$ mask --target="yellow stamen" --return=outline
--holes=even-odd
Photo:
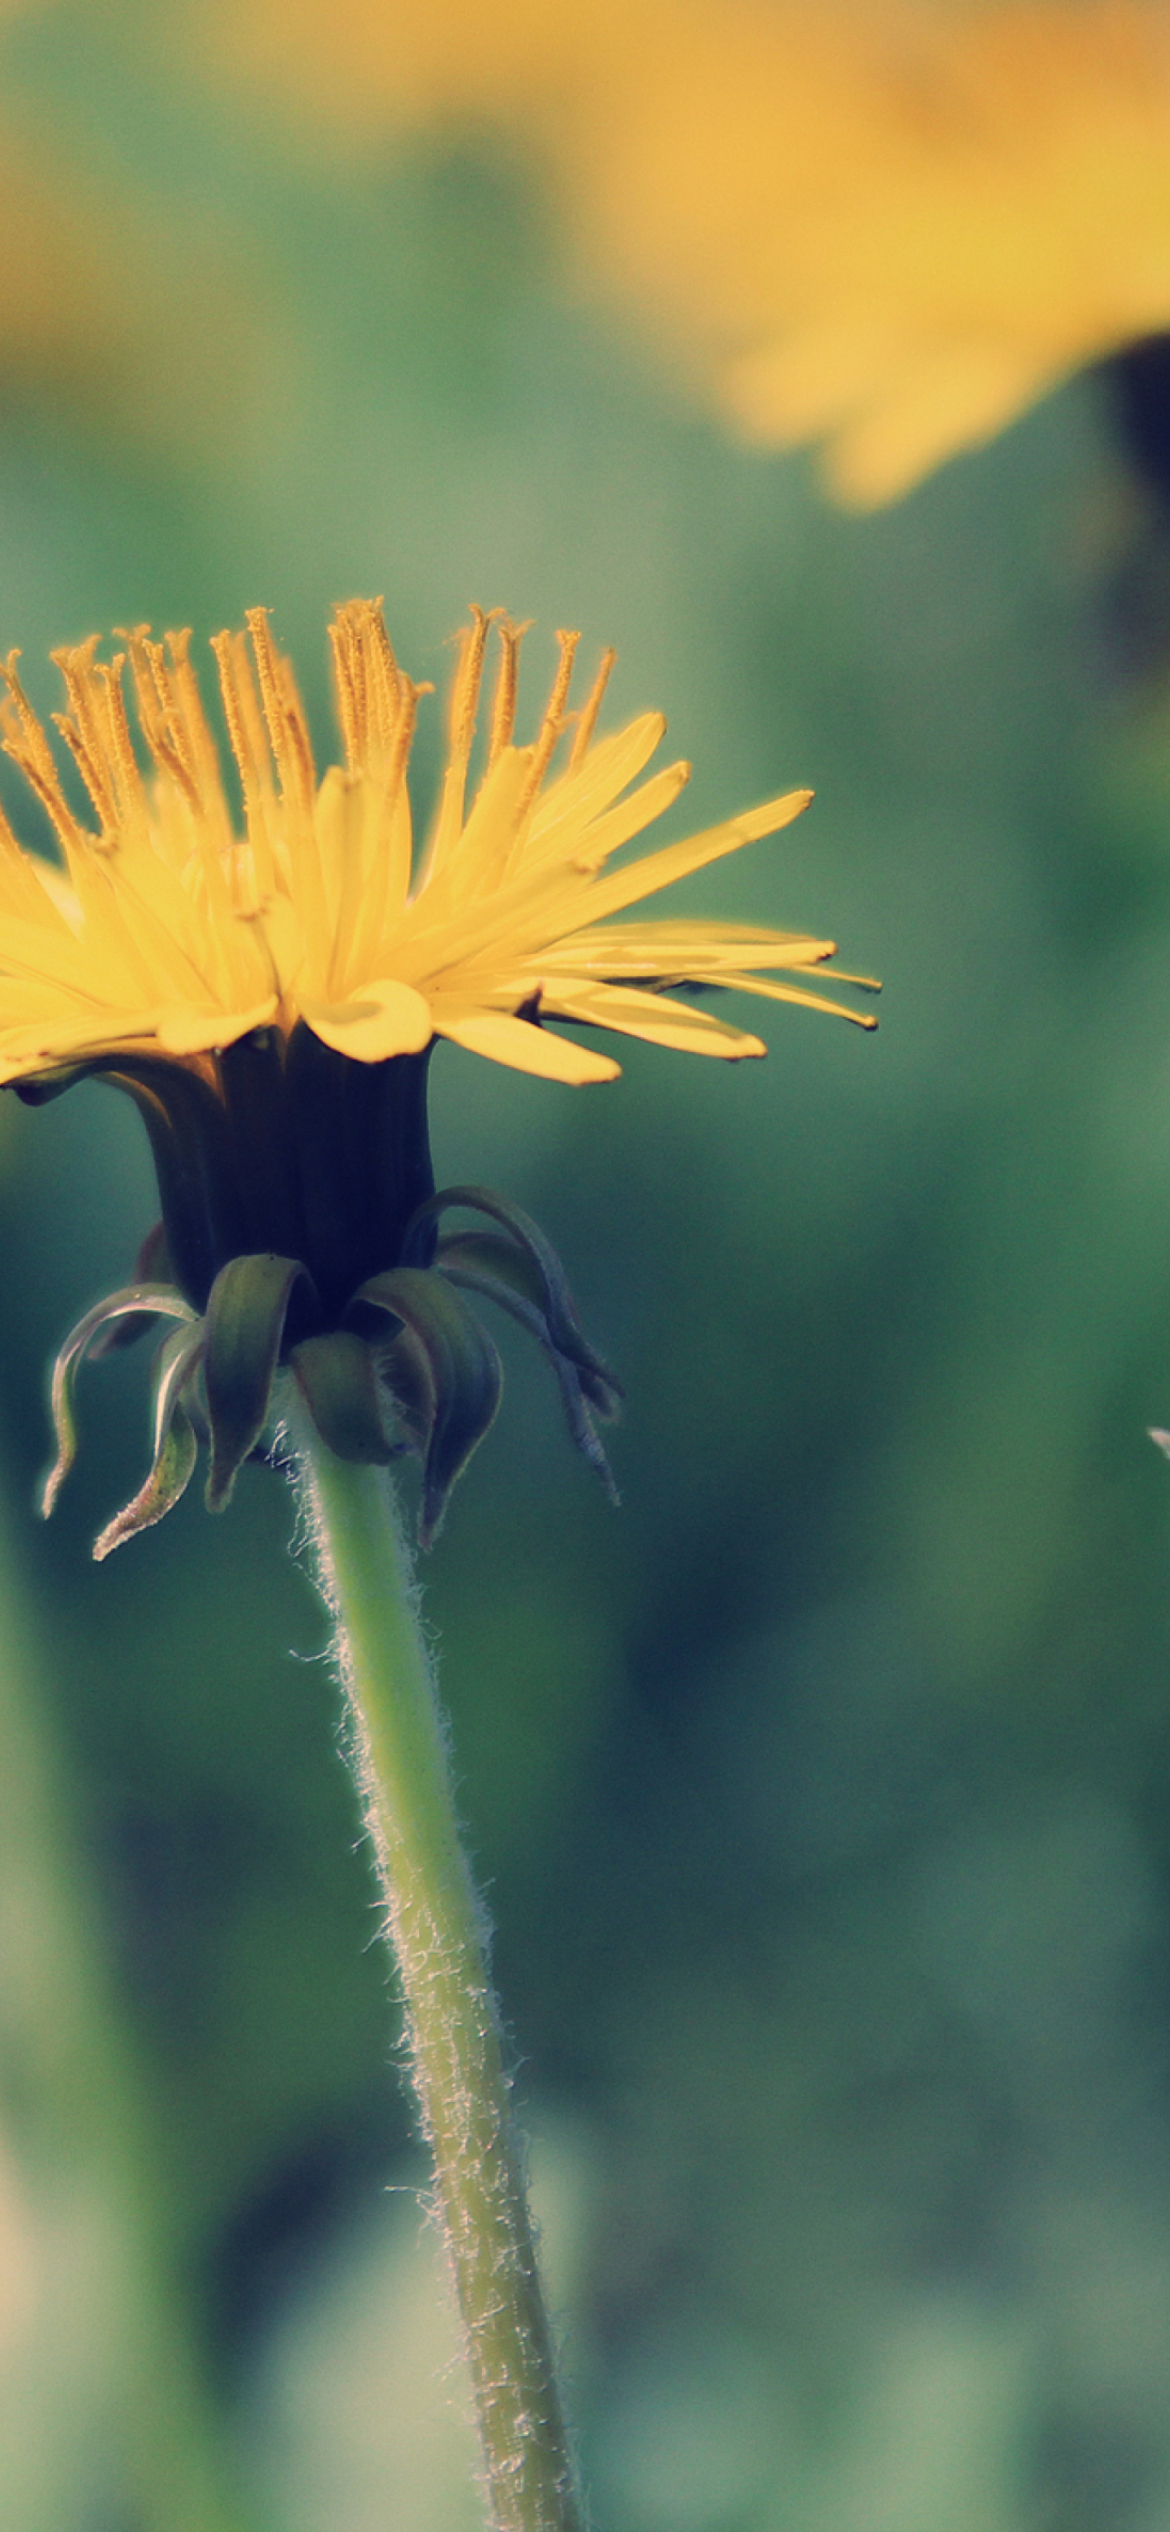
[[[347,943],[338,960],[338,974],[379,973],[385,963],[381,954],[384,940],[401,917],[411,892],[412,832],[406,775],[420,698],[432,690],[428,684],[416,685],[400,671],[398,720],[375,815],[377,845],[369,886],[362,901],[353,911],[354,934],[351,948]]]
[[[564,727],[564,711],[570,687],[575,656],[580,638],[579,632],[558,630],[556,637],[560,653],[557,671],[533,752],[526,789],[521,803],[520,816],[528,809],[540,786]]]
[[[211,646],[217,665],[228,737],[240,776],[249,839],[252,849],[255,886],[249,898],[240,902],[237,910],[255,913],[261,898],[270,894],[275,883],[275,871],[265,811],[264,793],[255,741],[256,734],[245,705],[243,689],[248,665],[237,636],[225,631],[212,637]],[[258,732],[263,753],[263,731]]]
[[[181,739],[185,756],[192,768],[202,818],[209,822],[215,842],[225,848],[230,844],[232,830],[216,746],[206,718],[196,676],[190,660],[190,630],[180,629],[167,634],[169,658],[168,688],[173,697],[172,732]]]
[[[328,626],[334,673],[334,698],[345,751],[347,771],[356,775],[360,765],[365,719],[364,664],[361,648],[348,617],[339,609]]]
[[[499,622],[500,662],[493,704],[488,756],[488,771],[504,748],[511,744],[516,710],[520,644],[531,627],[531,619],[517,625],[504,616]]]
[[[31,709],[15,668],[21,652],[14,648],[0,666],[0,670],[7,692],[3,723],[4,730],[3,749],[18,766],[42,802],[65,851],[71,856],[80,850],[83,834],[66,802],[42,726]]]
[[[439,872],[460,831],[463,821],[467,773],[475,732],[487,635],[494,618],[477,605],[471,606],[472,626],[463,629],[459,638],[459,656],[451,697],[448,758],[435,824],[424,853],[418,884],[420,888]]]
[[[403,703],[404,687],[410,683],[402,677],[385,625],[381,599],[370,603],[364,612],[362,645],[367,677],[367,692],[372,700],[372,715],[379,752],[384,753],[392,748]]]
[[[568,763],[568,771],[572,773],[578,770],[589,750],[603,698],[617,657],[616,649],[610,647],[603,653],[591,691],[578,717]]]
[[[136,843],[142,841],[145,831],[145,799],[142,778],[132,741],[123,686],[126,655],[118,652],[111,663],[99,665],[96,672],[101,684],[109,735],[109,758],[120,815],[129,827]]]
[[[99,691],[93,666],[98,637],[74,648],[57,650],[50,655],[63,677],[74,718],[54,714],[54,723],[69,745],[98,816],[103,842],[113,843],[118,823],[116,799],[109,777],[109,749],[98,706]]]
[[[258,810],[254,827],[250,823],[249,834],[255,865],[256,884],[261,901],[272,897],[278,885],[274,841],[278,825],[278,810],[261,708],[245,637],[239,633],[233,636],[232,657],[235,674],[235,689],[242,727],[255,771],[258,796]]]

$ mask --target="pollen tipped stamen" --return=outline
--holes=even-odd
[[[408,801],[403,798],[420,697],[432,690],[427,684],[416,685],[402,672],[398,672],[400,702],[394,740],[387,762],[377,819],[381,845],[363,902],[355,909],[353,940],[338,963],[339,974],[348,966],[354,975],[378,973],[383,963],[383,943],[391,922],[399,922],[411,897],[411,833]]]
[[[3,716],[3,751],[11,758],[40,800],[67,855],[78,853],[86,840],[63,794],[57,769],[42,726],[29,703],[15,667],[21,653],[14,648],[0,666],[0,673],[7,691]]]
[[[290,892],[299,906],[306,937],[325,942],[329,936],[331,918],[314,818],[316,778],[306,718],[291,665],[275,647],[265,608],[248,609],[247,621],[269,743],[279,783]]]
[[[278,876],[274,842],[278,824],[277,804],[262,713],[245,638],[240,633],[234,637],[232,655],[235,671],[237,699],[242,727],[255,771],[258,800],[258,810],[254,827],[250,823],[249,836],[254,858],[257,890],[261,901],[269,900],[277,892]]]
[[[306,718],[291,664],[278,650],[272,637],[266,608],[254,608],[246,611],[268,738],[283,797],[304,811],[311,808],[315,785],[315,774]]]
[[[274,892],[275,872],[266,811],[265,788],[256,746],[257,734],[263,747],[263,730],[250,725],[244,686],[248,665],[237,638],[225,631],[213,636],[210,645],[216,660],[228,737],[239,773],[256,884],[247,901],[238,903],[236,910],[257,913],[260,901]]]
[[[534,747],[527,777],[517,813],[518,827],[522,823],[539,789],[565,725],[564,717],[580,635],[575,631],[559,630],[556,637],[560,654],[554,682]]]
[[[441,872],[460,835],[464,819],[467,776],[476,727],[488,634],[500,611],[486,612],[475,604],[471,607],[472,623],[459,636],[459,656],[451,694],[448,756],[437,815],[424,855],[415,893]]]
[[[600,710],[617,657],[616,648],[610,647],[603,653],[590,693],[578,716],[570,751],[567,770],[571,773],[577,771],[585,759],[593,738]]]
[[[256,665],[263,711],[274,761],[279,773],[283,741],[281,699],[277,680],[275,650],[269,626],[267,609],[255,608],[246,611],[246,619]]]
[[[157,770],[174,782],[189,807],[198,814],[200,806],[197,771],[179,716],[162,646],[149,640],[149,627],[139,626],[122,634],[127,644],[138,719],[145,743]]]
[[[517,625],[504,616],[497,625],[500,644],[500,660],[493,702],[488,754],[489,771],[505,747],[512,743],[517,698],[520,646],[531,625],[531,619]]]
[[[167,633],[167,684],[172,700],[172,728],[191,767],[200,804],[200,815],[212,831],[212,841],[224,850],[232,843],[232,826],[222,780],[218,751],[206,715],[190,654],[190,630],[183,628]]]
[[[118,821],[115,787],[112,782],[108,725],[103,728],[102,695],[94,667],[97,636],[72,649],[58,649],[49,655],[63,677],[72,717],[53,714],[53,722],[70,747],[98,817],[103,845],[115,841]]]
[[[120,815],[133,832],[136,844],[144,838],[146,806],[142,776],[133,744],[123,686],[126,655],[119,652],[108,665],[99,665],[97,672],[101,684],[109,737],[109,756]]]
[[[362,652],[366,668],[371,717],[375,724],[379,748],[388,749],[393,745],[401,710],[404,687],[409,686],[398,666],[385,623],[382,599],[369,603],[364,616]]]
[[[328,629],[334,662],[336,702],[345,746],[347,766],[350,773],[377,776],[384,772],[387,756],[393,747],[401,711],[402,676],[389,640],[380,601],[352,601],[338,608]]]
[[[68,715],[53,713],[52,723],[70,750],[99,821],[101,834],[88,839],[91,844],[107,848],[115,838],[117,821],[114,800],[80,727]]]
[[[358,773],[363,751],[362,744],[365,720],[361,645],[354,637],[353,628],[339,609],[328,627],[334,674],[334,702],[344,746],[347,770],[352,774]]]

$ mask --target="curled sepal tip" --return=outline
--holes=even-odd
[[[52,1515],[61,1487],[75,1462],[77,1443],[74,1397],[77,1375],[88,1354],[112,1325],[128,1318],[168,1316],[192,1325],[196,1314],[172,1287],[140,1282],[107,1296],[81,1319],[66,1338],[56,1358],[52,1377],[51,1410],[58,1455],[43,1485],[40,1508],[44,1519]]]
[[[502,1390],[502,1371],[496,1348],[460,1295],[432,1271],[402,1266],[368,1280],[354,1295],[349,1309],[359,1323],[375,1312],[390,1316],[411,1340],[400,1355],[394,1344],[383,1349],[382,1376],[394,1397],[396,1372],[403,1374],[400,1420],[406,1446],[417,1450],[424,1466],[419,1519],[419,1543],[428,1548],[438,1533],[452,1488],[496,1415]]]
[[[612,1471],[593,1419],[614,1420],[624,1399],[621,1386],[581,1330],[562,1263],[538,1225],[521,1209],[486,1188],[458,1186],[441,1191],[418,1211],[410,1230],[451,1208],[480,1212],[500,1227],[490,1231],[458,1231],[441,1236],[434,1264],[447,1280],[494,1302],[535,1337],[547,1355],[558,1382],[572,1438],[615,1504],[619,1499]]]
[[[204,1345],[204,1329],[199,1323],[173,1331],[160,1348],[154,1366],[153,1455],[151,1469],[138,1494],[110,1521],[93,1545],[94,1560],[100,1562],[129,1538],[160,1521],[180,1499],[194,1471],[199,1446],[196,1432],[182,1394],[198,1368]]]
[[[205,1322],[204,1380],[211,1449],[205,1500],[210,1511],[221,1511],[229,1502],[240,1467],[259,1441],[270,1414],[272,1386],[283,1343],[290,1304],[299,1282],[313,1298],[312,1281],[299,1261],[267,1252],[233,1257],[218,1273],[209,1296]]]
[[[162,1285],[169,1289],[176,1289],[162,1221],[154,1225],[141,1244],[134,1268],[135,1284]],[[88,1349],[88,1359],[93,1362],[134,1345],[151,1328],[151,1313],[133,1313],[104,1328]]]

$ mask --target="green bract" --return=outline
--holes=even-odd
[[[201,1435],[209,1442],[208,1508],[224,1509],[245,1459],[270,1455],[289,1381],[294,1382],[324,1441],[342,1461],[379,1464],[409,1452],[421,1461],[420,1541],[429,1546],[441,1524],[451,1489],[496,1415],[503,1382],[497,1351],[459,1287],[493,1300],[538,1339],[556,1372],[574,1439],[613,1495],[613,1479],[592,1419],[616,1414],[620,1388],[579,1329],[560,1260],[530,1217],[487,1189],[456,1187],[431,1195],[407,1222],[399,1263],[363,1280],[347,1299],[339,1325],[325,1325],[320,1295],[304,1262],[269,1251],[235,1255],[219,1267],[201,1315],[172,1284],[136,1282],[94,1306],[67,1337],[55,1364],[52,1401],[58,1456],[42,1493],[49,1514],[76,1455],[74,1388],[83,1361],[162,1318],[179,1320],[155,1356],[152,1465],[140,1492],[111,1520],[94,1545],[97,1559],[164,1516],[183,1493],[194,1471]],[[493,1221],[493,1231],[434,1234],[437,1221],[449,1207],[478,1212]],[[155,1232],[148,1245],[156,1258],[163,1243]]]

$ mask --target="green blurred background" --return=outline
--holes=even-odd
[[[518,146],[451,130],[345,159],[184,63],[162,10],[78,6],[9,14],[0,55],[3,142],[76,231],[5,219],[11,259],[45,257],[46,324],[0,340],[0,644],[19,643],[34,698],[56,704],[48,647],[140,619],[208,633],[267,603],[327,742],[326,615],[337,597],[382,591],[399,656],[440,684],[469,598],[536,618],[526,668],[535,709],[560,623],[619,646],[615,712],[662,704],[696,775],[676,831],[808,779],[818,803],[799,826],[691,887],[689,906],[829,933],[887,988],[880,1036],[781,1009],[768,1064],[727,1070],[629,1044],[617,1087],[572,1093],[446,1052],[435,1065],[438,1174],[495,1183],[539,1216],[566,1259],[585,1322],[628,1386],[615,1515],[567,1447],[551,1382],[509,1341],[506,1412],[463,1484],[427,1574],[471,1842],[486,1889],[597,2523],[612,2532],[1166,2532],[1170,2519],[1170,1472],[1144,1436],[1170,1414],[1170,729],[1149,507],[1116,428],[1107,380],[1086,378],[884,516],[849,520],[824,506],[804,462],[745,455],[679,393],[629,327],[564,286],[555,215]],[[99,1571],[87,1547],[145,1463],[145,1362],[129,1353],[89,1375],[81,1466],[49,1531],[34,1524],[47,1360],[71,1320],[126,1273],[154,1210],[147,1153],[131,1110],[93,1086],[42,1112],[0,1115],[3,1445],[8,1537],[0,1717],[0,2516],[23,2532],[203,2532],[199,2502],[130,2493],[143,2418],[189,2366],[194,2438],[221,2444],[243,2522],[281,2532],[457,2532],[477,2519],[381,1954],[316,1602],[293,1556],[288,1493],[252,1470],[223,1521],[196,1501]],[[439,753],[433,704],[417,759],[427,785]]]

